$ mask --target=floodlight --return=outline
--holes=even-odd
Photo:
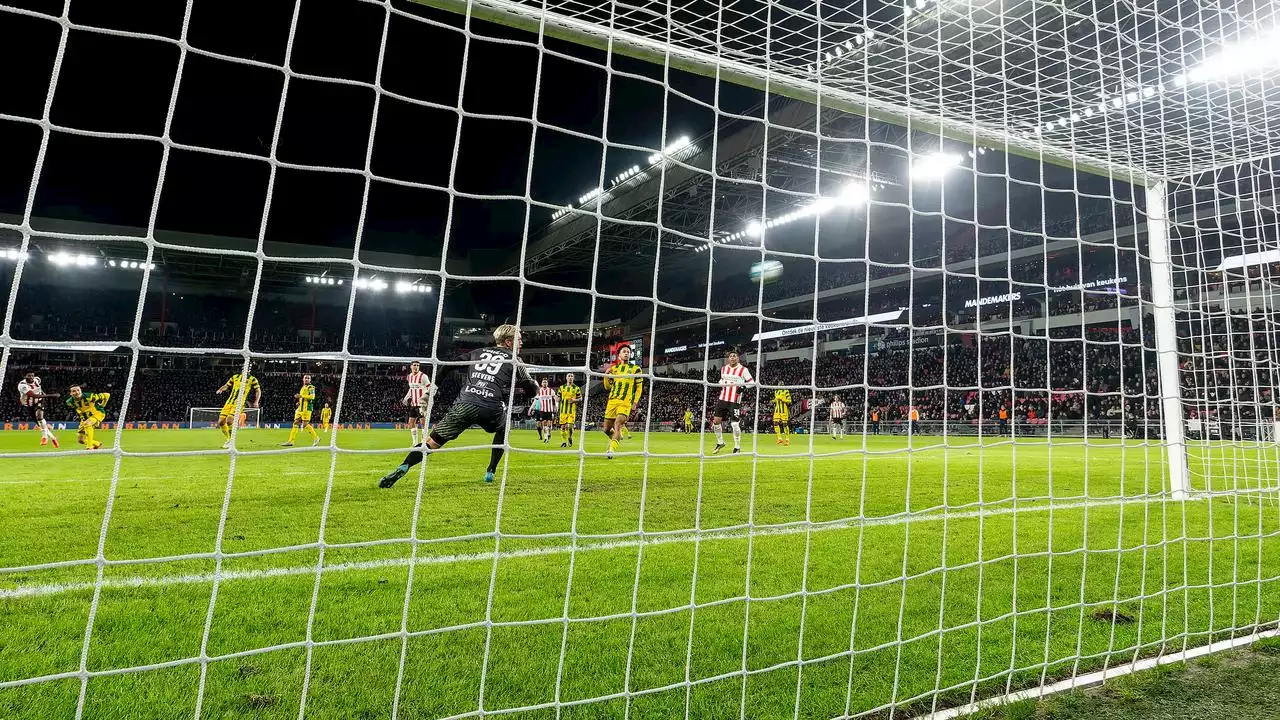
[[[959,166],[962,161],[961,156],[954,153],[941,152],[921,157],[912,163],[911,171],[913,180],[928,181],[939,179],[953,168]]]
[[[760,221],[752,220],[747,226],[745,230],[746,237],[758,238],[763,232],[764,228]]]
[[[852,205],[862,205],[869,201],[870,197],[870,193],[869,189],[865,183],[855,181],[849,183],[841,190],[840,199],[844,203]]]

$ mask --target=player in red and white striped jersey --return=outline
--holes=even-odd
[[[40,378],[32,372],[28,372],[18,384],[18,400],[23,409],[27,419],[35,424],[41,430],[41,447],[51,442],[55,449],[59,447],[59,443],[45,419],[43,403],[43,399],[59,397],[55,394],[45,394],[42,389]]]
[[[741,452],[741,401],[746,389],[754,383],[754,378],[748,368],[741,364],[736,349],[730,349],[726,358],[726,363],[721,369],[720,385],[721,390],[713,411],[713,428],[716,439],[716,445],[712,452],[713,456],[724,448],[723,421],[729,418],[734,444],[733,454]]]
[[[833,439],[839,439],[845,437],[845,421],[847,414],[847,406],[836,395],[829,405],[830,425],[831,435]]]
[[[540,438],[544,444],[549,444],[558,412],[559,400],[557,390],[551,387],[547,378],[543,378],[541,382],[533,404],[533,408]]]
[[[408,418],[406,423],[411,432],[412,441],[415,446],[419,443],[419,427],[424,437],[429,419],[429,408],[430,400],[435,392],[435,388],[426,374],[420,370],[420,363],[416,361],[410,365],[410,372],[406,378],[408,389],[401,403],[409,408]]]

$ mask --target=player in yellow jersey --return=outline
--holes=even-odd
[[[684,432],[687,434],[693,432],[693,427],[694,415],[691,408],[687,408],[683,416]]]
[[[572,447],[573,443],[573,432],[576,421],[577,408],[581,398],[581,388],[575,384],[575,375],[569,372],[565,379],[565,384],[558,388],[560,405],[558,423],[561,427],[561,435],[562,439],[561,448]]]
[[[781,388],[774,391],[773,427],[776,438],[776,443],[780,445],[790,445],[790,407],[793,400],[789,389]]]
[[[239,373],[232,376],[216,391],[218,395],[230,390],[228,398],[220,412],[218,426],[224,436],[225,440],[222,446],[225,449],[230,447],[233,424],[240,415],[240,408],[258,408],[261,398],[261,387],[257,377],[252,375],[253,365],[249,364],[243,374]]]
[[[328,402],[326,402],[321,410],[321,422],[323,431],[328,432],[330,428],[330,423],[332,416],[332,410]]]
[[[110,398],[110,393],[85,393],[80,385],[76,385],[69,388],[69,396],[65,402],[75,413],[79,421],[77,436],[77,442],[90,450],[95,450],[101,447],[102,443],[94,439],[94,432],[105,419],[105,407]]]
[[[618,351],[618,359],[614,366],[609,369],[603,379],[604,388],[609,392],[604,416],[603,431],[610,439],[607,456],[610,460],[622,437],[622,429],[633,412],[633,408],[638,404],[643,393],[644,383],[641,366],[631,363],[631,348],[623,345]]]
[[[294,440],[299,429],[304,427],[313,438],[313,448],[319,444],[319,438],[311,422],[316,396],[316,390],[313,384],[311,375],[307,374],[302,377],[302,385],[295,397],[297,401],[293,423],[288,439],[282,446],[287,447],[294,447]]]

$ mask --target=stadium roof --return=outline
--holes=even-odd
[[[158,230],[154,233],[155,247],[153,262],[171,275],[190,278],[208,285],[227,278],[239,277],[245,269],[256,266],[257,241],[250,238],[210,235],[176,231]],[[111,262],[145,262],[147,255],[146,229],[63,219],[38,217],[32,219],[29,252],[53,257],[62,253],[73,257],[88,256],[97,264],[105,265]],[[263,244],[263,259],[269,268],[263,275],[263,287],[304,286],[308,277],[328,273],[335,277],[351,278],[353,270],[350,248],[266,240]],[[440,268],[440,258],[387,252],[361,251],[362,275],[406,276]],[[4,226],[22,226],[22,217],[0,213],[0,261],[8,250],[16,250],[21,242],[21,232]],[[466,258],[452,258],[449,262],[449,271],[466,274],[471,270]]]
[[[1186,0],[1164,4],[1097,3],[1084,0],[953,3],[922,0],[827,5],[798,0],[742,0],[732,3],[692,0],[679,4],[622,5],[598,0],[419,0],[433,6],[817,103],[830,107],[1062,165],[1142,183],[1236,165],[1274,155],[1280,132],[1267,118],[1277,117],[1280,89],[1273,81],[1280,66],[1267,49],[1277,41],[1274,6]]]

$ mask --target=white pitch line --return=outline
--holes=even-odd
[[[1168,498],[1127,498],[1054,504],[1043,503],[1028,507],[1012,507],[944,513],[938,512],[908,517],[873,518],[807,526],[793,526],[761,529],[753,532],[735,531],[723,532],[709,531],[701,535],[701,541],[743,540],[752,537],[799,535],[809,532],[823,532],[864,527],[888,526],[922,522],[935,523],[945,520],[960,520],[1028,513],[1140,504],[1144,502],[1164,503],[1179,502]],[[695,542],[697,534],[691,533],[640,539],[581,543],[575,547],[567,545],[504,551],[497,553],[501,560],[567,554],[571,552],[590,552]],[[102,588],[119,589],[212,583],[216,577],[211,573],[162,576],[138,576],[104,579]],[[0,590],[0,600],[23,599],[92,590],[95,583],[82,582],[32,585]],[[242,580],[258,580],[306,575],[314,576],[316,567],[309,565],[222,572],[218,577],[219,583]],[[388,558],[384,559],[333,564],[323,568],[324,573],[345,572],[407,567],[409,558]],[[419,556],[416,565],[438,565],[482,561],[492,562],[495,553],[490,552]]]
[[[35,484],[109,482],[110,477],[87,477],[83,478],[68,478],[0,480],[0,485],[28,485]],[[122,478],[122,482],[145,481],[161,481],[183,479],[178,475],[136,475],[130,474]],[[808,455],[789,455],[775,456],[761,454],[758,459],[770,462],[790,462],[807,461],[812,458]],[[649,460],[649,465],[691,465],[698,464],[699,460],[695,458],[665,459],[660,458]],[[272,475],[318,477],[327,476],[329,471],[324,468],[311,471],[290,470],[277,473],[273,471]],[[377,479],[370,470],[337,470],[333,472],[337,476],[347,476],[362,475],[371,477],[373,482]],[[742,459],[753,456],[730,456],[708,456],[705,460],[709,466],[735,458]],[[906,459],[906,454],[896,455],[875,456],[875,461]],[[639,459],[643,456],[624,456],[619,459]],[[604,456],[590,455],[587,459],[600,459]],[[578,456],[572,455],[575,463]],[[822,459],[822,455],[813,456]],[[489,449],[482,447],[477,449]]]

